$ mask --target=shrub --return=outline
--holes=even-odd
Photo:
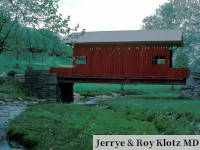
[[[1,85],[7,81],[7,77],[0,77],[0,85]]]

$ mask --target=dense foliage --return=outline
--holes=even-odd
[[[143,21],[143,28],[146,29],[179,29],[184,32],[183,33],[184,47],[182,48],[178,48],[175,52],[175,57],[178,56],[177,60],[179,62],[174,63],[178,66],[187,66],[188,60],[185,59],[185,56],[189,57],[190,62],[189,65],[192,69],[198,67],[196,66],[200,65],[199,60],[200,52],[199,54],[200,42],[200,19],[199,15],[200,5],[200,1],[198,0],[169,0],[168,2],[163,5],[161,5],[159,9],[157,9],[155,14],[151,16],[146,17]],[[184,62],[180,60],[178,60],[179,58],[181,59],[182,58],[187,61]]]
[[[40,30],[24,27],[22,25],[18,24],[14,24],[8,36],[3,43],[2,46],[1,50],[2,54],[5,53],[11,52],[16,53],[16,57],[15,55],[13,55],[16,60],[18,60],[20,55],[24,55],[28,52],[34,54],[38,53],[39,54],[50,56],[57,56],[65,58],[73,53],[71,53],[72,48],[64,44],[60,38],[51,32],[46,30]],[[7,30],[11,25],[12,27],[12,22],[7,24],[7,28],[8,26]],[[2,33],[1,36],[4,37],[4,33]]]
[[[59,0],[39,0],[35,1],[19,0],[1,0],[0,5],[0,10],[9,14],[11,19],[25,26],[34,28],[38,29],[42,29],[50,31],[54,33],[60,33],[69,35],[71,31],[75,31],[79,28],[79,24],[73,29],[69,27],[69,25],[70,17],[64,18],[58,11],[59,6],[58,5]]]
[[[8,53],[13,55],[13,59],[19,60],[21,55],[25,56],[31,54],[34,60],[35,54],[39,54],[43,56],[52,56],[61,57],[66,59],[72,57],[72,48],[65,45],[63,35],[69,37],[73,31],[77,31],[79,29],[79,25],[75,26],[74,28],[70,28],[69,25],[70,17],[65,18],[60,14],[58,12],[58,4],[59,0],[40,0],[36,1],[18,0],[1,0],[0,3],[0,54],[4,56]]]

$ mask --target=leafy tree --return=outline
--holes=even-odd
[[[16,60],[19,60],[20,53],[26,49],[24,41],[25,41],[24,32],[23,28],[17,23],[16,22],[10,34],[9,35],[8,40],[7,38],[8,43],[9,43],[7,47],[8,47],[8,50],[13,51],[16,55]]]
[[[58,5],[59,0],[36,0],[32,1],[24,0],[1,0],[0,5],[5,5],[4,9],[6,9],[11,15],[12,13],[12,18],[17,18],[18,21],[22,24],[26,26],[38,29],[43,29],[48,30],[55,33],[70,34],[70,31],[79,29],[79,25],[78,25],[73,29],[72,30],[69,26],[70,16],[66,18],[63,17],[62,14],[59,14],[58,11],[59,6]]]
[[[7,40],[16,22],[16,19],[12,21],[11,20],[9,12],[8,12],[4,9],[4,5],[1,6],[0,4],[0,53],[2,53],[6,48],[7,44]]]
[[[0,55],[4,51],[10,49],[14,49],[15,45],[18,48],[14,50],[23,49],[20,47],[18,47],[20,42],[19,39],[21,39],[26,44],[21,44],[26,46],[29,51],[33,53],[42,52],[46,51],[48,53],[50,48],[52,52],[49,54],[53,55],[60,45],[63,45],[62,40],[60,43],[61,38],[59,38],[60,34],[65,35],[68,37],[70,36],[71,32],[79,30],[79,24],[73,28],[69,28],[70,17],[65,18],[60,14],[58,12],[58,4],[59,0],[36,0],[32,1],[24,0],[1,0],[0,3]],[[51,44],[46,44],[48,48],[47,49],[41,46],[45,40],[50,38],[51,38]],[[20,37],[19,30],[23,30],[24,37]],[[46,34],[41,34],[45,32],[49,32],[48,34],[52,36],[48,36],[43,40]],[[12,44],[13,46],[8,48],[7,46]],[[27,36],[26,40],[22,39]],[[37,31],[43,31],[40,33]]]
[[[188,57],[185,53],[181,52],[177,53],[174,65],[174,67],[179,68],[187,68],[188,67],[188,63],[189,61]]]
[[[49,31],[45,30],[38,30],[27,28],[27,32],[26,37],[27,37],[25,41],[26,45],[28,51],[32,53],[32,57],[34,53],[45,53],[50,56],[54,56],[61,57],[65,58],[72,54],[72,48],[68,46],[64,43],[62,41],[59,36]]]
[[[177,55],[177,59],[182,59],[188,61],[184,58],[188,55],[189,56],[190,60],[190,66],[193,66],[197,61],[200,55],[200,51],[199,53],[198,50],[200,47],[200,17],[199,13],[200,7],[200,1],[198,0],[169,0],[168,2],[160,6],[160,8],[156,10],[156,12],[154,15],[146,17],[143,21],[143,28],[146,29],[179,29],[183,31],[184,43],[184,47],[182,48],[178,48],[175,53],[178,53]],[[186,53],[187,55],[180,55],[180,50],[182,53]]]

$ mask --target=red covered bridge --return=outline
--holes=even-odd
[[[186,68],[172,68],[172,48],[174,47],[183,46],[182,35],[181,31],[171,30],[139,30],[137,31],[111,31],[87,32],[82,36],[77,39],[71,39],[65,43],[68,44],[75,42],[74,48],[74,53],[73,68],[51,68],[49,72],[58,74],[58,79],[61,89],[62,100],[69,98],[69,93],[72,93],[73,89],[73,82],[89,82],[124,83],[131,83],[154,84],[185,84],[186,79],[189,75],[189,70]]]

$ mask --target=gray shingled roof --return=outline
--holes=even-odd
[[[182,32],[177,30],[128,30],[126,31],[104,31],[90,32],[86,32],[82,37],[81,35],[78,39],[72,38],[66,41],[66,43],[69,43],[74,42],[78,44],[109,44],[116,43],[123,44],[127,43],[134,44],[154,44],[173,45],[182,45]],[[74,33],[75,36],[78,33]]]

